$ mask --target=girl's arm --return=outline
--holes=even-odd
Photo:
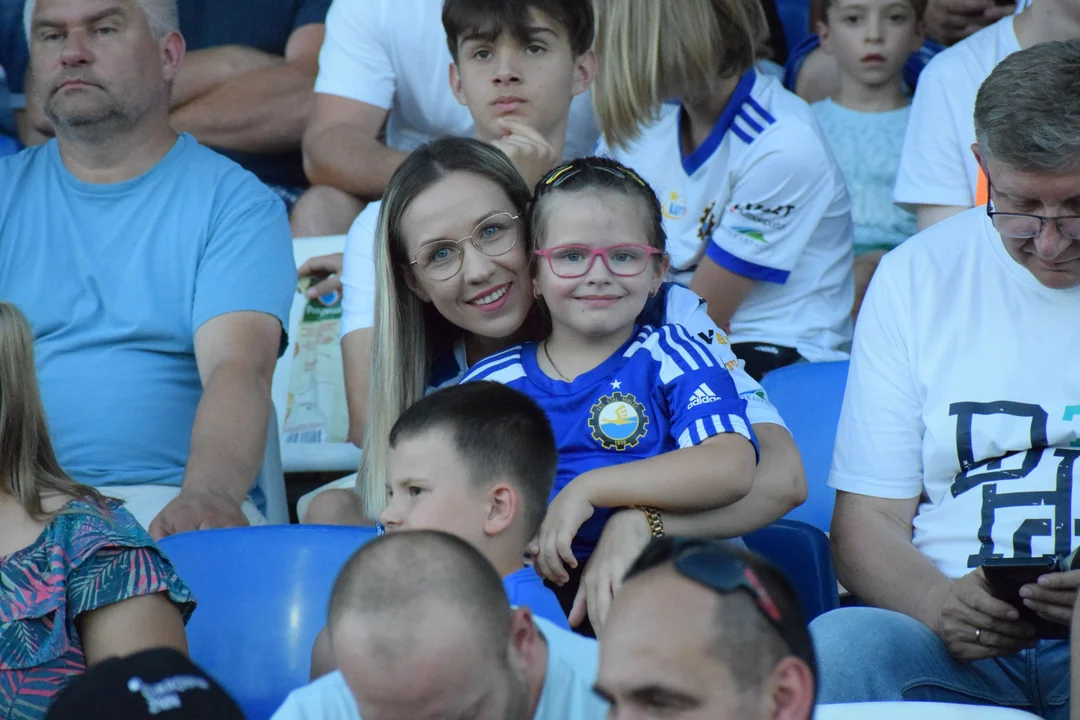
[[[738,537],[773,523],[804,502],[807,496],[807,483],[799,452],[790,433],[783,427],[770,423],[753,424],[760,448],[760,460],[754,473],[752,488],[745,497],[727,506],[696,512],[662,512],[665,533],[678,536],[701,536],[731,538]]]
[[[80,634],[88,668],[110,657],[122,657],[152,648],[166,647],[178,650],[186,655],[188,651],[185,631],[181,613],[169,599],[166,593],[133,597],[79,615],[74,622]]]
[[[583,474],[571,482],[562,492],[572,488],[594,507],[612,508],[640,505],[673,511],[707,510],[731,504],[747,496],[752,486],[756,460],[755,450],[751,442],[737,433],[725,433],[707,438],[701,444],[630,463],[599,468]]]
[[[689,511],[715,508],[738,501],[750,492],[757,455],[752,443],[745,437],[736,433],[724,433],[707,438],[699,444],[638,461],[595,469],[578,476],[560,491],[550,505],[539,533],[539,553],[537,567],[545,577],[555,579],[565,575],[564,562],[572,568],[578,565],[570,545],[582,524],[591,517],[596,507],[610,508],[644,505],[666,510]]]
[[[759,442],[761,458],[756,469],[752,489],[747,496],[729,506],[697,512],[662,512],[665,533],[673,536],[734,538],[761,528],[781,518],[805,500],[807,491],[805,475],[798,451],[790,434],[784,427],[770,423],[758,423],[753,426]],[[585,568],[570,617],[571,626],[577,626],[587,615],[594,629],[599,629],[606,618],[612,597],[621,584],[626,571],[651,539],[651,532],[646,518],[640,510],[627,508],[614,513],[603,528],[599,541]],[[552,581],[562,584],[570,579],[560,567]],[[534,546],[532,554],[539,553],[539,546]]]

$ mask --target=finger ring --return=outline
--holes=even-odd
[[[975,633],[975,637],[976,643],[981,643],[981,628],[976,628]]]

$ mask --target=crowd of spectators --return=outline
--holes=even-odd
[[[700,717],[805,720],[833,704],[916,700],[1022,709],[1055,720],[1072,717],[1069,628],[1078,625],[1080,499],[1072,494],[1080,442],[1080,258],[1080,3],[1062,0],[806,0],[804,42],[787,45],[784,0],[0,0],[0,718],[156,717],[157,689],[168,686],[170,717],[241,717],[230,697],[188,660],[184,626],[199,602],[156,543],[171,534],[266,524],[267,499],[256,483],[272,428],[271,377],[288,340],[293,296],[342,291],[341,344],[350,440],[363,451],[357,474],[310,494],[302,522],[378,527],[339,573],[311,658],[311,684],[293,689],[275,719]],[[740,540],[799,507],[809,492],[797,445],[760,381],[790,365],[851,361],[828,484],[837,490],[830,542],[846,605],[807,622],[791,583]],[[344,251],[295,266],[293,238],[344,235]],[[1001,567],[1031,569],[1011,598],[995,582]]]

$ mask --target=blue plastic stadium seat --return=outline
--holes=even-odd
[[[374,528],[283,525],[248,528],[198,531],[167,537],[159,545],[196,596],[198,605],[186,629],[192,659],[218,680],[240,704],[249,720],[267,720],[281,705],[290,691],[308,683],[311,651],[316,635],[325,624],[328,601],[334,580],[350,556],[362,545],[375,536]]]
[[[768,560],[783,572],[796,589],[807,622],[824,613],[839,607],[838,585],[831,561],[828,537],[819,529],[803,522],[783,519],[743,537],[748,548]]]
[[[15,139],[6,135],[0,134],[0,157],[14,154],[20,151],[20,147],[19,142]]]
[[[808,498],[804,504],[787,515],[787,519],[800,520],[828,532],[836,493],[827,484],[849,366],[848,361],[823,363],[802,363],[785,367],[769,373],[762,381],[762,385],[791,432],[801,455],[807,478]]]

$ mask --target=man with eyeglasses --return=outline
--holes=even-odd
[[[1072,492],[1080,464],[1080,127],[1080,41],[1043,43],[1005,58],[982,84],[975,106],[975,156],[990,182],[990,204],[957,215],[921,233],[886,257],[870,288],[860,317],[830,481],[838,491],[831,532],[838,575],[843,585],[869,607],[845,608],[818,618],[811,626],[821,665],[822,702],[926,700],[1023,708],[1048,718],[1063,719],[1069,715],[1069,647],[1065,638],[1080,581],[1080,571],[1052,571],[1056,559],[1070,556],[1080,535],[1080,494]],[[1019,579],[1008,589],[1000,564],[1004,561],[1030,567],[1005,569]]]
[[[781,573],[756,556],[720,540],[693,540],[665,537],[653,541],[630,567],[621,590],[616,596],[600,637],[600,662],[595,691],[612,705],[609,717],[618,720],[661,717],[685,720],[805,720],[811,717],[814,704],[816,665],[809,633],[793,589]]]

